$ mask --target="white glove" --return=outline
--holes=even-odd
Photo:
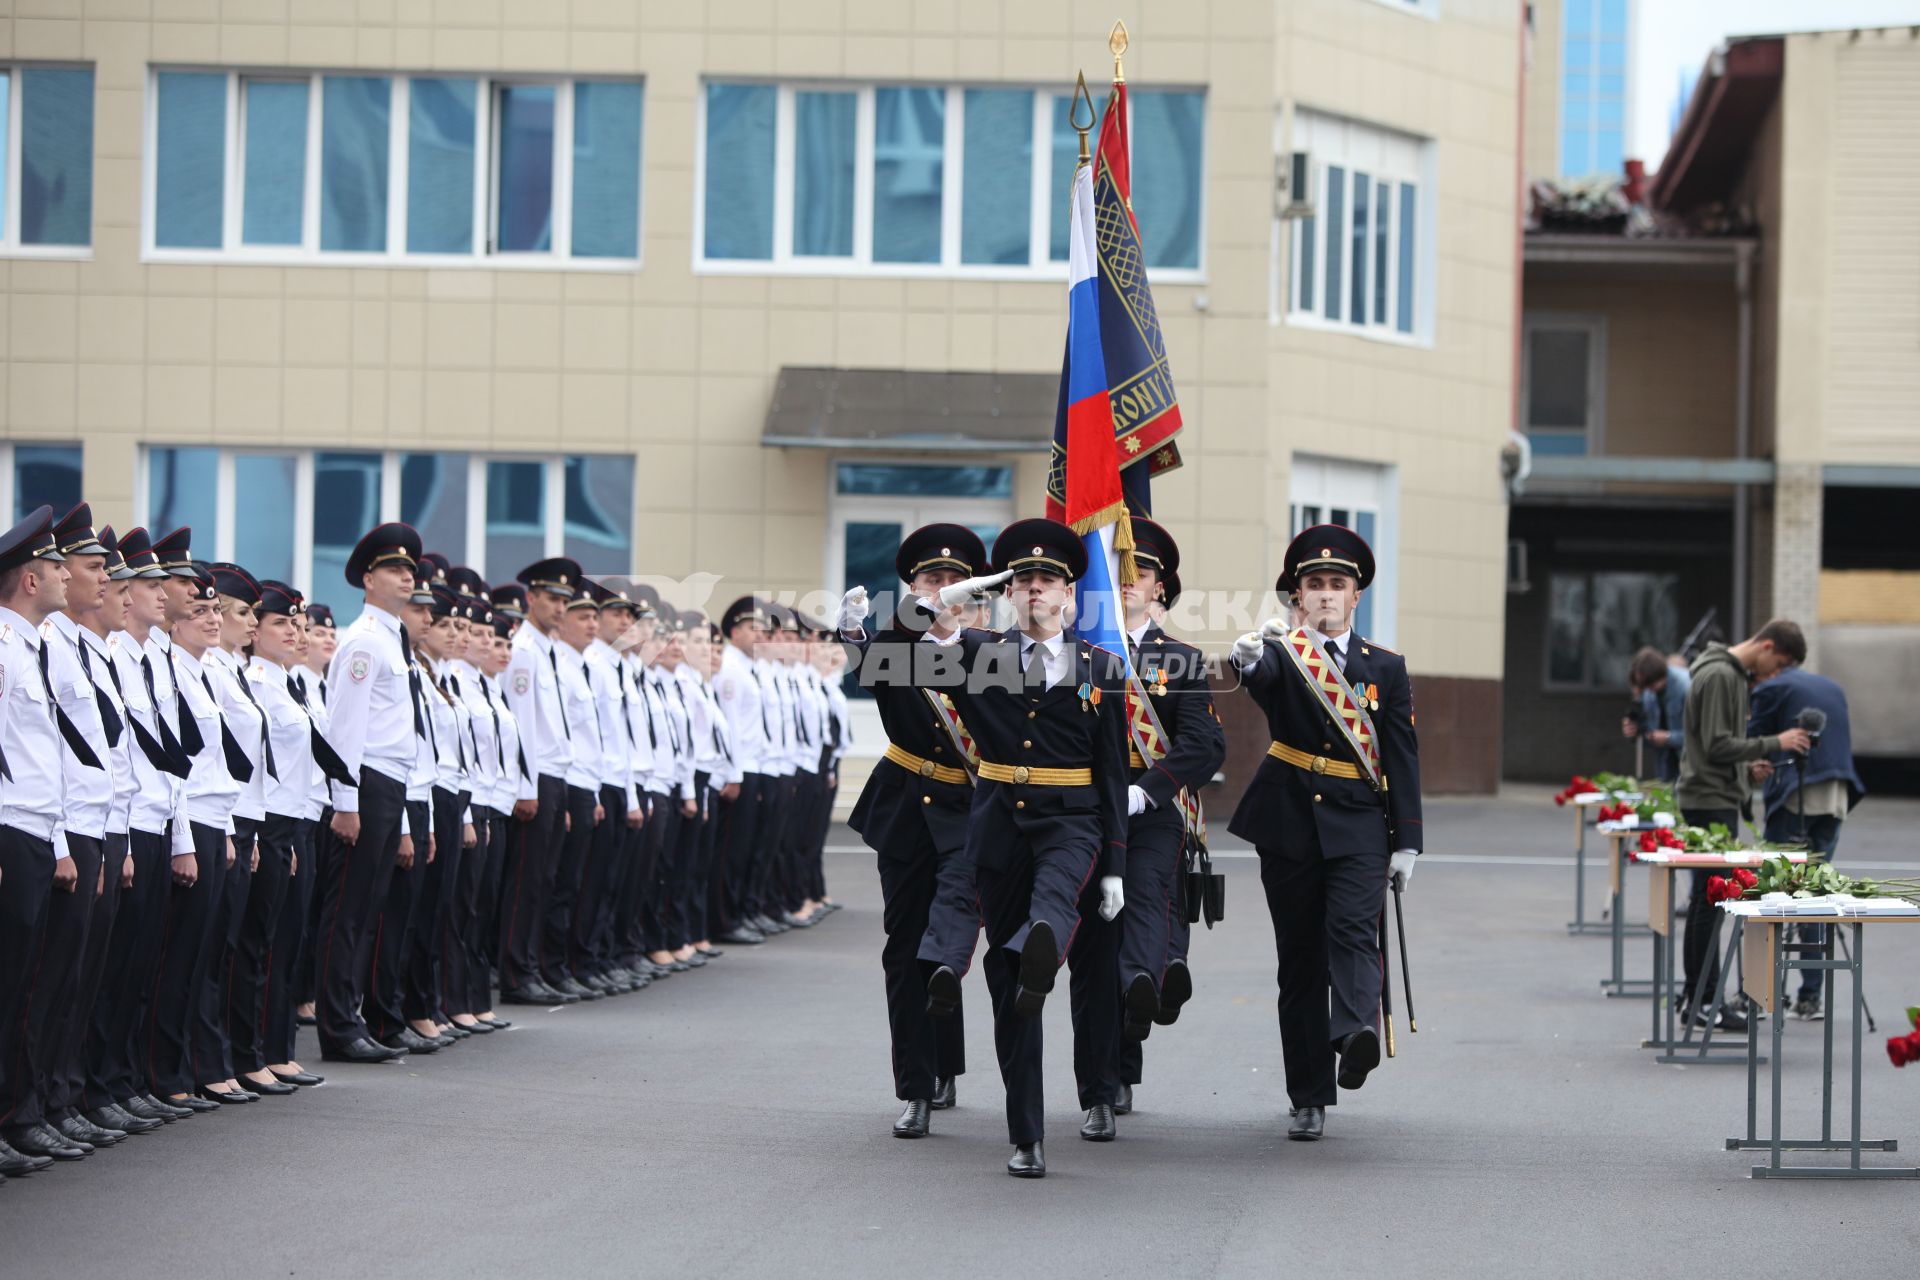
[[[999,573],[968,579],[941,589],[938,594],[939,604],[945,608],[954,608],[970,602],[975,593],[1000,586],[1013,576],[1011,569]]]
[[[1144,813],[1147,809],[1155,807],[1151,799],[1141,786],[1131,784],[1128,789],[1127,802],[1127,812],[1129,817]]]
[[[863,586],[857,585],[845,593],[840,606],[839,621],[840,630],[848,632],[860,630],[870,611],[867,589]]]
[[[1404,891],[1410,884],[1418,855],[1412,850],[1402,850],[1392,854],[1390,858],[1390,881],[1396,882],[1399,888]]]
[[[1250,631],[1236,640],[1231,651],[1231,659],[1236,667],[1243,670],[1256,664],[1262,655],[1264,643],[1260,634]]]
[[[1104,920],[1113,921],[1124,907],[1123,878],[1116,876],[1105,876],[1100,879],[1099,884],[1101,901],[1099,909],[1099,913]]]

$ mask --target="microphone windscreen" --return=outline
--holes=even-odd
[[[1805,707],[1801,712],[1798,719],[1798,726],[1812,734],[1817,734],[1823,731],[1828,717],[1825,711],[1817,707]]]

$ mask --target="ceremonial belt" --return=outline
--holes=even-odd
[[[963,785],[969,783],[970,777],[964,769],[940,765],[932,761],[914,755],[895,744],[890,743],[883,755],[886,759],[919,776],[950,784]]]
[[[1269,747],[1266,754],[1285,763],[1316,774],[1363,781],[1368,776],[1354,763],[1311,754],[1275,740]],[[1384,775],[1381,780],[1380,790],[1387,790]]]
[[[1132,769],[1144,769],[1146,766],[1146,762],[1142,757],[1137,748],[1130,746],[1129,751],[1129,764]]]
[[[1093,785],[1093,773],[1091,768],[1061,768],[1014,766],[982,761],[979,766],[979,776],[993,781],[1029,785],[1064,787]]]

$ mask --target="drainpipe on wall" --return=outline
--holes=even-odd
[[[1750,457],[1752,444],[1751,397],[1754,335],[1752,285],[1753,244],[1738,245],[1736,276],[1738,315],[1735,458],[1742,461]],[[1736,640],[1749,635],[1750,557],[1750,491],[1744,480],[1734,484],[1733,536],[1733,579],[1730,635]]]

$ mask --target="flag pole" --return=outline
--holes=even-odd
[[[1077,131],[1079,142],[1079,155],[1077,169],[1087,167],[1091,162],[1091,153],[1088,140],[1089,133],[1098,120],[1085,80],[1083,71],[1078,76],[1070,107],[1069,124]],[[1086,111],[1086,123],[1081,123],[1080,110],[1084,104]]]
[[[1129,45],[1129,35],[1123,20],[1117,20],[1110,32],[1108,44],[1114,60],[1113,85],[1118,86],[1126,84],[1123,66],[1123,57]]]

